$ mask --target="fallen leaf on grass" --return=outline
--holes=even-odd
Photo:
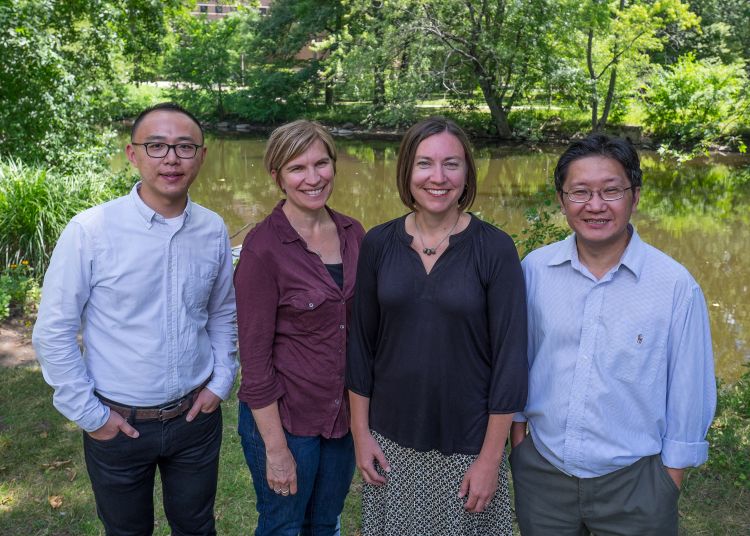
[[[72,462],[71,458],[67,460],[58,460],[48,463],[42,464],[42,466],[46,469],[58,469],[72,463]]]
[[[53,509],[57,509],[61,507],[63,502],[63,497],[58,495],[52,495],[48,497],[48,501],[50,505]]]
[[[49,435],[47,431],[44,431],[39,434],[39,435],[41,438],[46,439],[48,436]]]
[[[65,471],[69,481],[71,482],[76,479],[77,474],[76,470],[72,468],[66,468],[66,470]]]

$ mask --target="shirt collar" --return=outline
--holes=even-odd
[[[141,187],[142,181],[138,181],[133,187],[130,192],[130,199],[134,202],[136,209],[140,215],[149,226],[151,225],[154,219],[159,219],[163,220],[162,216],[158,214],[155,210],[151,208],[143,201],[138,192]],[[187,204],[184,211],[185,215],[185,223],[189,219],[192,208],[192,202],[188,194]]]
[[[620,266],[624,266],[633,273],[637,280],[639,279],[644,265],[646,252],[645,243],[643,242],[632,224],[628,224],[628,231],[631,234],[629,242],[618,264],[612,268],[611,272],[617,271]],[[570,261],[571,266],[579,270],[581,266],[579,260],[576,245],[575,232],[562,241],[562,247],[558,248],[555,253],[548,262],[548,266],[557,266]]]
[[[278,233],[283,243],[290,243],[302,239],[292,226],[282,208],[287,200],[282,199],[276,205],[270,215],[270,222]],[[342,230],[352,226],[351,220],[342,217],[326,205],[325,207],[337,228],[339,236],[344,236]]]

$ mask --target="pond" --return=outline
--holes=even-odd
[[[750,179],[741,184],[736,178],[743,167],[750,166],[750,158],[734,155],[680,166],[653,153],[643,152],[644,183],[640,205],[633,221],[643,239],[665,252],[687,267],[702,287],[709,306],[717,373],[725,381],[735,381],[750,362],[750,262]],[[264,170],[262,160],[264,139],[209,137],[206,142],[208,154],[200,176],[190,191],[193,200],[217,212],[224,218],[235,245],[240,244],[249,226],[265,217],[281,197],[280,191]],[[526,147],[483,147],[476,150],[479,188],[473,211],[510,233],[516,233],[525,226],[525,211],[538,203],[537,192],[543,192],[551,182],[552,170],[563,147],[548,147],[533,150]],[[358,219],[368,228],[404,213],[395,185],[396,143],[373,141],[347,141],[338,139],[339,153],[335,191],[330,203],[333,208]],[[113,165],[118,168],[126,164],[123,154],[114,157]]]

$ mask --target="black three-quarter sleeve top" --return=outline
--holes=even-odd
[[[354,393],[370,398],[369,427],[402,446],[421,451],[438,450],[444,454],[479,454],[486,431],[489,414],[513,413],[524,409],[527,393],[527,331],[524,281],[515,245],[507,234],[473,216],[467,229],[449,238],[449,245],[428,275],[417,253],[410,246],[412,237],[406,233],[404,216],[371,229],[363,240],[359,257],[353,313],[348,347],[346,385]]]

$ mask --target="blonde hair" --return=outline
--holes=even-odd
[[[315,141],[320,140],[324,145],[328,154],[332,161],[335,174],[337,154],[335,144],[331,135],[326,128],[317,122],[301,119],[280,126],[273,131],[267,142],[264,157],[264,165],[269,174],[276,172],[276,182],[281,188],[281,170],[285,164],[304,153]]]

